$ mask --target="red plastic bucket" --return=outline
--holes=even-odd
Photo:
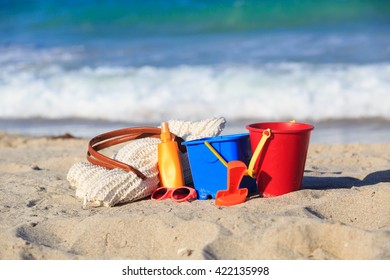
[[[254,152],[262,136],[263,131],[269,128],[271,131],[271,136],[266,142],[261,153],[258,158],[254,166],[259,193],[266,197],[276,196],[299,190],[301,186],[311,132],[315,127],[309,124],[290,122],[268,122],[264,123],[259,123],[251,124],[246,126],[250,134],[250,141],[252,150]]]

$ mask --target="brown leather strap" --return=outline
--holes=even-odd
[[[102,166],[109,169],[119,168],[129,172],[133,172],[142,179],[147,178],[144,174],[134,167],[123,162],[118,161],[114,159],[108,157],[98,152],[103,149],[122,143],[132,140],[144,138],[148,137],[152,137],[156,138],[160,137],[161,129],[156,127],[135,127],[133,128],[126,128],[112,131],[98,135],[91,139],[88,144],[87,160],[93,164],[97,165]],[[185,146],[179,144],[184,141],[179,137],[173,134],[172,134],[176,142],[178,142],[179,149],[183,152],[185,152]]]

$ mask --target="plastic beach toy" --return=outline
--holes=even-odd
[[[227,181],[227,191],[217,191],[216,197],[215,204],[219,206],[229,206],[241,203],[245,201],[248,194],[248,188],[243,188],[239,189],[239,186],[242,180],[245,175],[255,178],[254,166],[267,140],[271,135],[270,128],[263,131],[261,140],[259,142],[254,152],[250,161],[248,169],[244,162],[240,161],[234,161],[226,162],[220,154],[205,140],[205,144],[214,155],[220,160],[222,164],[226,166],[228,170]]]
[[[269,197],[281,195],[300,189],[302,181],[310,137],[310,133],[315,128],[309,124],[299,123],[293,122],[278,122],[256,123],[245,126],[249,131],[252,150],[256,151],[257,147],[264,137],[264,131],[268,129],[272,130],[272,135],[265,145],[263,150],[251,169],[254,170],[253,175],[256,179],[259,192],[263,197]]]
[[[261,152],[268,138],[270,138],[271,134],[271,130],[269,129],[265,129],[262,133],[262,137],[258,143],[256,148],[252,156],[247,169],[246,170],[245,175],[247,175],[253,178],[256,178],[255,169],[255,163],[256,163]],[[205,141],[204,143],[209,150],[214,154],[216,158],[218,158],[223,165],[227,167],[228,167],[228,163],[212,146],[209,142]]]
[[[227,162],[238,160],[248,164],[251,158],[252,153],[249,141],[249,133],[243,133],[241,134],[235,134],[203,138],[182,143],[187,147],[187,150],[194,186],[198,194],[198,199],[202,200],[211,199],[215,199],[217,191],[227,189]],[[256,180],[246,175],[239,186],[242,188],[248,188],[248,194],[253,194],[257,193],[257,189]],[[210,149],[210,146],[214,151],[213,153]]]
[[[246,198],[248,194],[248,188],[239,188],[240,183],[247,170],[245,163],[238,161],[231,161],[227,163],[228,172],[227,185],[227,190],[221,190],[217,192],[215,202],[216,206],[229,206],[239,204],[245,202]]]

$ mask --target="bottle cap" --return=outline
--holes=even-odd
[[[172,137],[169,129],[168,122],[162,122],[161,126],[161,130],[160,139],[164,142],[168,141],[172,141]]]
[[[169,129],[169,127],[168,122],[162,122],[161,127],[161,133],[170,132]]]

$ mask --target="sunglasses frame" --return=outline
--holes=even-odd
[[[177,202],[191,201],[197,199],[197,194],[196,189],[185,186],[181,186],[183,187],[173,188],[160,187],[153,191],[151,198],[153,200],[162,200],[170,198],[176,201]],[[183,189],[190,192],[184,197],[179,199],[175,198],[175,192],[178,192],[183,190]],[[154,197],[157,192],[160,192],[164,190],[165,192],[160,197],[156,198]]]

